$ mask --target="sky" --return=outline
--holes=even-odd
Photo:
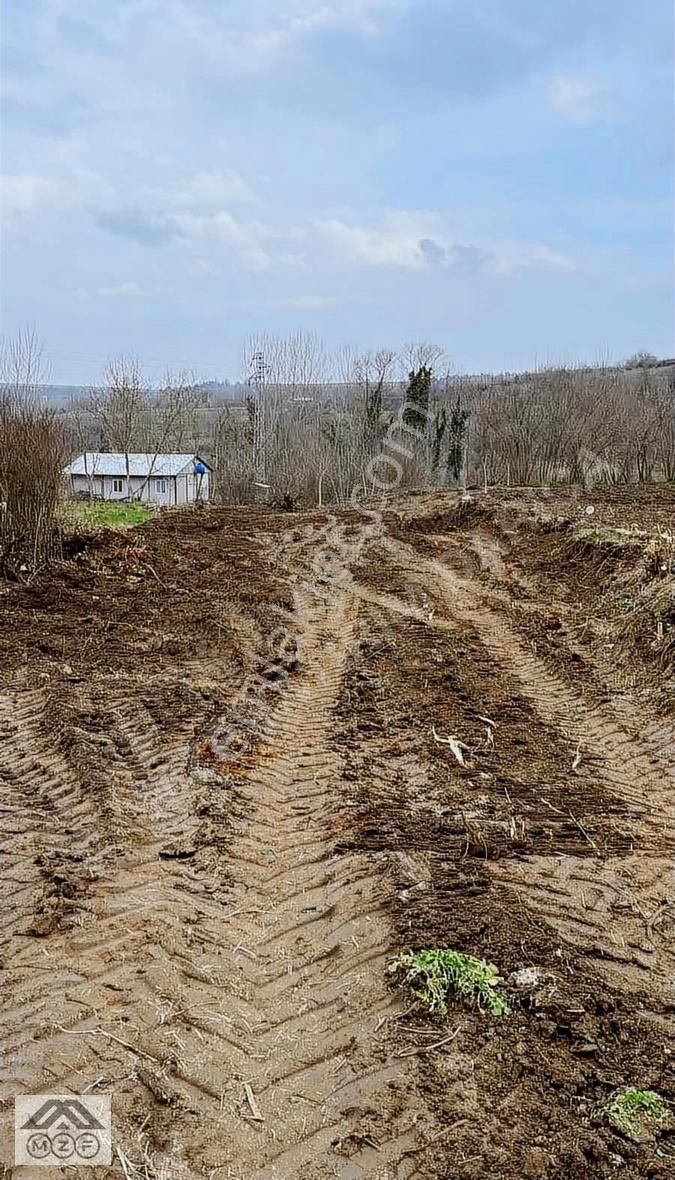
[[[673,10],[666,0],[360,0],[2,0],[1,309],[4,336],[31,325],[41,338],[51,381],[84,384],[99,380],[107,359],[122,353],[138,356],[154,380],[167,368],[237,381],[250,334],[306,331],[321,337],[329,349],[392,347],[424,339],[444,347],[456,371],[503,371],[543,364],[614,361],[640,349],[671,357],[673,342]]]

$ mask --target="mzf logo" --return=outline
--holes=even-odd
[[[16,1096],[15,1101],[15,1163],[25,1165],[65,1165],[76,1166],[109,1165],[112,1159],[110,1095],[50,1095]]]

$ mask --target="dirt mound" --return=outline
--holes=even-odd
[[[271,512],[206,511],[170,514],[133,532],[105,531],[94,536],[73,558],[55,564],[27,585],[6,584],[2,589],[0,623],[0,659],[8,670],[27,661],[53,675],[67,665],[75,673],[97,667],[132,671],[151,662],[157,671],[176,659],[207,657],[227,632],[231,653],[236,653],[242,626],[253,643],[265,624],[269,601],[289,602],[289,595],[262,549],[260,538],[283,530],[279,515]]]
[[[447,509],[424,512],[417,514],[407,514],[404,518],[393,513],[388,519],[388,523],[394,526],[398,525],[403,527],[404,531],[417,533],[422,535],[431,534],[443,534],[478,525],[491,517],[489,509],[468,495],[454,498],[454,502],[448,505]]]

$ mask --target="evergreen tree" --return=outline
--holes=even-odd
[[[448,435],[449,440],[447,469],[449,476],[456,481],[460,478],[463,469],[466,427],[468,413],[461,405],[459,395],[451,413]]]
[[[418,370],[410,371],[408,387],[406,393],[406,406],[403,417],[403,423],[420,432],[425,432],[428,418],[429,404],[432,376],[432,371],[430,367],[423,365]]]
[[[436,474],[440,465],[441,452],[443,440],[447,427],[447,415],[445,407],[441,407],[436,413],[434,417],[430,462],[432,475]]]

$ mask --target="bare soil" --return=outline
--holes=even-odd
[[[15,1093],[109,1091],[113,1100],[115,1163],[90,1175],[247,1180],[414,1180],[653,1178],[675,1177],[675,1121],[670,1117],[643,1139],[622,1134],[601,1111],[624,1085],[653,1089],[673,1103],[675,769],[668,552],[675,507],[672,491],[621,490],[414,495],[375,514],[206,509],[167,515],[131,533],[99,533],[29,585],[0,584],[1,1035],[0,1158],[10,1176]],[[445,1022],[432,1023],[386,970],[399,950],[450,946],[496,963],[513,1013],[499,1020],[457,1001]],[[644,609],[656,582],[659,614]],[[463,743],[463,766],[444,738]]]

